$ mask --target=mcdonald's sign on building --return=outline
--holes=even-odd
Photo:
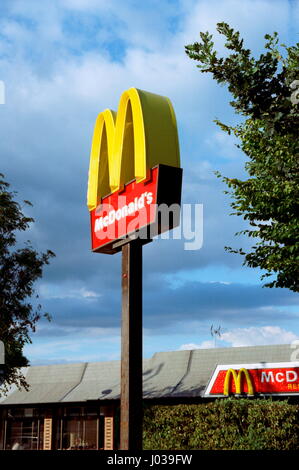
[[[175,114],[170,100],[165,97],[134,88],[130,88],[122,94],[117,112],[107,109],[99,114],[95,124],[91,150],[88,182],[87,203],[90,212],[92,251],[112,254],[120,250],[117,242],[133,235],[146,239],[171,229],[179,224],[179,210],[181,198],[182,170],[180,166],[179,144]],[[162,220],[159,209],[162,205],[167,209],[175,205],[175,210]]]
[[[299,363],[291,362],[283,362],[281,363],[238,364],[230,365],[218,365],[215,370],[207,386],[205,393],[205,397],[212,397],[234,395],[246,395],[250,396],[259,395],[294,395],[299,394]]]

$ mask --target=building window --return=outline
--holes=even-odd
[[[72,418],[66,418],[63,420],[62,441],[62,450],[94,450],[98,449],[98,421],[97,417],[76,417]]]
[[[62,406],[27,408],[23,408],[19,407],[3,410],[0,422],[0,440],[4,449],[9,450],[41,450],[48,447],[54,450],[103,450],[105,447],[105,419],[106,415],[110,416],[111,410],[105,407],[89,405],[87,406]],[[48,433],[50,436],[50,441],[44,440],[45,419],[51,420],[51,428]]]
[[[38,450],[40,445],[39,426],[40,425],[39,420],[34,419],[30,418],[24,418],[22,419],[18,418],[13,420],[9,420],[7,428],[6,443],[5,450]]]

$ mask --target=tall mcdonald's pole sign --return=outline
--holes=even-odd
[[[181,199],[182,171],[180,164],[179,144],[175,114],[170,100],[165,97],[134,88],[130,88],[122,94],[117,112],[107,109],[100,113],[96,120],[92,142],[90,160],[87,199],[87,203],[90,214],[92,252],[112,254],[122,251],[122,322],[120,450],[142,450],[142,246],[152,241],[153,237],[178,225],[180,217],[179,211]],[[175,206],[177,210],[169,217],[163,217],[160,210],[162,206],[167,208]]]

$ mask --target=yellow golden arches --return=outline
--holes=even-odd
[[[96,120],[91,149],[89,172],[88,187],[87,203],[90,210],[96,207],[99,187],[104,195],[110,193],[110,176],[113,170],[113,164],[112,155],[115,131],[115,127],[116,113],[110,110],[106,110],[99,114]]]
[[[131,180],[135,178],[137,182],[145,180],[148,176],[148,170],[158,164],[163,164],[176,167],[180,167],[179,147],[176,120],[172,104],[168,98],[148,92],[134,88],[130,88],[121,95],[117,114],[110,110],[105,110],[98,115],[95,125],[91,149],[88,184],[87,203],[89,210],[94,209],[102,198],[108,194],[116,191]]]
[[[236,390],[236,394],[241,394],[242,377],[243,374],[246,379],[248,390],[248,394],[253,396],[254,392],[252,382],[249,374],[247,369],[243,368],[241,368],[238,373],[233,369],[228,369],[225,377],[224,386],[224,395],[229,395],[230,381],[232,375],[235,384]]]

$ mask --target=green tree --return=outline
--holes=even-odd
[[[26,381],[19,367],[28,366],[28,361],[23,354],[24,345],[31,342],[30,333],[35,331],[36,324],[43,315],[49,319],[49,314],[41,312],[41,306],[37,300],[31,301],[32,297],[38,298],[34,289],[34,282],[42,276],[44,265],[49,263],[50,258],[54,256],[53,252],[49,250],[45,253],[38,254],[32,247],[28,240],[23,247],[18,247],[16,233],[26,231],[34,220],[24,215],[20,204],[14,200],[16,193],[8,191],[9,185],[4,179],[4,175],[0,174],[0,340],[4,343],[5,351],[5,363],[2,367],[1,386],[3,394],[11,384],[15,384],[19,387],[27,387]],[[28,205],[32,204],[28,201],[24,201]]]
[[[245,167],[249,177],[245,180],[235,178],[223,177],[219,172],[215,173],[227,184],[232,201],[233,214],[241,216],[249,223],[249,228],[236,234],[243,234],[254,239],[254,244],[247,253],[242,249],[225,248],[230,252],[239,253],[244,256],[244,265],[265,270],[262,279],[272,276],[264,286],[271,287],[284,287],[299,292],[299,216],[299,144],[298,140],[299,118],[299,72],[299,44],[289,47],[279,43],[278,34],[266,35],[265,52],[255,59],[250,50],[245,48],[243,39],[227,23],[217,23],[217,31],[226,38],[225,46],[228,51],[227,57],[218,57],[211,34],[200,32],[201,42],[186,46],[186,52],[190,58],[199,62],[198,66],[201,72],[210,72],[215,80],[220,84],[226,84],[234,99],[230,103],[238,114],[243,116],[239,125],[233,126],[224,124],[217,119],[215,121],[226,133],[235,135],[239,140],[239,147],[248,157]]]

